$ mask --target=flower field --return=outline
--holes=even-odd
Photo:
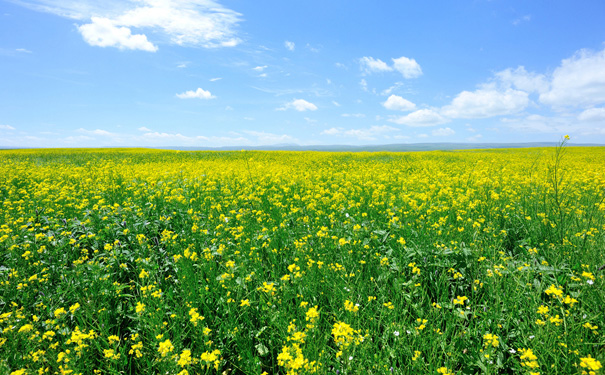
[[[601,374],[605,353],[605,148],[568,148],[564,142],[557,148],[401,153],[237,152],[186,152],[136,149],[36,150],[0,151],[0,374],[417,374]]]

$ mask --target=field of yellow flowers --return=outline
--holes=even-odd
[[[186,152],[138,149],[0,150],[0,374],[430,374],[601,374],[605,356],[605,148],[568,148],[564,142],[556,148],[404,153],[240,152]]]

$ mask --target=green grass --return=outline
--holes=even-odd
[[[564,143],[558,148],[412,153],[212,152],[180,152],[149,150],[70,150],[2,151],[0,156],[0,373],[88,373],[124,374],[147,373],[304,374],[514,373],[577,374],[597,368],[604,359],[604,242],[605,151],[601,148],[566,148]]]

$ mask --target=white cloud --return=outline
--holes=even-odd
[[[546,77],[541,74],[527,72],[523,66],[520,66],[514,70],[509,68],[499,72],[495,73],[496,78],[507,88],[513,87],[517,89],[525,91],[529,93],[535,92],[542,93],[549,89],[549,83]]]
[[[446,123],[450,121],[445,118],[435,111],[431,109],[421,109],[407,115],[394,118],[388,120],[397,124],[410,126],[413,127],[428,127]]]
[[[221,77],[215,77],[217,78],[212,78],[208,80],[211,82],[213,82],[218,81],[222,79]]]
[[[386,72],[397,71],[403,75],[405,79],[415,78],[423,74],[420,66],[414,59],[406,58],[408,57],[393,58],[393,66],[390,66],[385,62],[381,60],[366,56],[361,58],[359,61],[361,70],[366,74]]]
[[[520,17],[512,21],[512,24],[516,26],[523,22],[529,22],[531,19],[531,15],[525,15],[522,17]]]
[[[276,110],[280,110],[293,109],[297,111],[308,111],[306,110],[314,111],[318,109],[318,107],[312,103],[309,102],[303,99],[296,99],[291,102],[287,103],[282,107],[281,107]]]
[[[120,49],[145,50],[143,51],[154,52],[159,48],[147,40],[146,36],[142,34],[132,34],[130,29],[126,27],[117,27],[111,20],[106,18],[92,17],[92,23],[79,26],[78,29],[85,41],[92,46],[105,47],[116,47]]]
[[[190,90],[180,94],[176,94],[177,97],[181,99],[190,99],[194,98],[205,99],[211,99],[216,98],[208,91],[204,90],[200,88],[196,88],[198,89],[195,91]]]
[[[0,130],[15,130],[15,128],[9,125],[1,125],[0,123]]]
[[[368,85],[366,80],[365,79],[361,79],[360,84],[360,85],[364,91],[368,91]]]
[[[548,117],[536,114],[532,114],[522,118],[504,118],[500,120],[505,126],[518,132],[529,133],[542,133],[551,134],[556,133],[567,134],[573,129],[575,129],[573,122],[575,122],[573,119],[565,117]]]
[[[605,108],[591,108],[584,111],[578,115],[578,120],[583,121],[605,121]]]
[[[380,126],[375,125],[368,128],[356,129],[332,128],[325,130],[320,133],[322,135],[327,135],[343,137],[347,137],[356,138],[360,140],[376,140],[380,136],[386,136],[390,133],[401,131],[397,128],[391,127],[386,125]]]
[[[529,103],[528,93],[523,91],[515,90],[510,88],[502,92],[494,89],[479,89],[473,92],[463,91],[454,98],[451,104],[442,108],[442,114],[451,118],[483,118],[516,113],[526,108]]]
[[[455,134],[455,131],[452,129],[448,127],[444,128],[440,128],[436,130],[434,130],[430,133],[434,136],[438,136],[445,137],[450,136]]]
[[[288,50],[293,51],[294,51],[295,47],[295,43],[290,41],[286,41],[285,40],[284,45]]]
[[[137,130],[145,132],[153,132],[152,130],[146,127],[139,127]]]
[[[89,135],[103,136],[108,137],[113,137],[117,136],[117,134],[104,130],[101,129],[89,130],[82,128],[80,128],[76,130],[77,132]]]
[[[387,96],[392,94],[392,92],[403,86],[403,83],[401,82],[396,82],[395,84],[386,89],[381,92],[381,95]]]
[[[340,107],[341,105],[341,104],[335,101],[332,101],[332,104],[337,107]]]
[[[372,57],[362,57],[360,60],[360,66],[363,71],[368,74],[372,73],[381,72],[386,72],[394,70],[383,61],[379,59],[375,59]]]
[[[347,113],[344,113],[340,115],[343,117],[347,117],[362,118],[366,117],[366,115],[361,113],[355,113],[351,114]]]
[[[476,134],[476,135],[469,137],[466,138],[467,141],[472,142],[476,142],[480,140],[483,136],[480,134]]]
[[[411,111],[417,108],[415,104],[399,96],[395,95],[391,95],[382,105],[387,109],[391,110],[406,111]]]
[[[22,53],[26,53],[30,54],[33,52],[29,50],[24,48],[18,48],[14,51]]]
[[[551,86],[550,90],[540,95],[540,102],[557,107],[592,105],[605,103],[605,49],[597,52],[586,50],[580,50],[571,58],[562,60],[561,65],[553,71]]]
[[[258,72],[262,72],[262,71],[269,66],[266,65],[262,66],[257,66],[251,69]]]
[[[402,74],[404,78],[409,79],[418,77],[423,74],[420,65],[413,59],[405,57],[401,57],[396,59],[392,59],[394,64],[393,63],[393,68]]]
[[[297,142],[297,139],[285,134],[280,135],[261,131],[245,131],[243,132],[256,138],[258,143],[262,145],[266,145],[284,143],[288,143]]]
[[[107,40],[106,34],[100,35],[98,29],[95,33],[90,29],[99,28],[99,22],[95,22],[92,18],[108,20],[113,28],[128,30],[132,28],[149,30],[162,39],[168,39],[170,43],[183,46],[187,45],[207,47],[225,47],[234,46],[241,42],[236,36],[236,28],[240,20],[240,14],[224,7],[214,0],[110,0],[106,1],[88,0],[22,0],[17,3],[39,11],[52,13],[64,17],[75,19],[86,22],[92,19],[92,23],[79,26],[89,33],[89,41]],[[109,45],[119,47],[118,43]]]

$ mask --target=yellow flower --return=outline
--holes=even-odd
[[[136,313],[141,313],[145,311],[145,305],[142,303],[141,302],[137,302],[137,304],[135,308]]]
[[[466,300],[468,300],[468,297],[464,296],[456,296],[458,297],[453,300],[454,305],[458,304],[463,305],[464,305]]]
[[[352,303],[354,302],[347,300],[346,300],[344,304],[346,310],[354,313],[358,311],[359,309],[358,305]]]
[[[556,297],[557,298],[561,298],[563,294],[563,290],[559,288],[558,289],[555,285],[551,285],[545,292],[547,295]]]
[[[244,299],[246,300],[241,300],[240,306],[242,307],[246,306],[250,306],[250,304],[249,299]]]
[[[602,367],[601,363],[597,360],[588,355],[587,357],[581,358],[580,359],[581,361],[580,366],[587,369],[592,371],[596,371],[602,368]]]
[[[160,342],[159,345],[158,352],[164,357],[169,353],[173,351],[174,347],[169,339],[168,339],[163,342]]]
[[[72,315],[76,312],[75,311],[81,307],[79,303],[75,303],[74,305],[70,306],[69,310]]]
[[[197,308],[191,308],[189,312],[190,318],[191,316],[190,321],[195,325],[193,326],[197,326],[198,322],[204,320],[205,318],[198,313]]]
[[[192,363],[191,352],[191,350],[187,349],[185,349],[181,354],[177,363],[179,366],[184,367]]]
[[[483,336],[484,342],[484,346],[489,347],[490,345],[494,347],[498,347],[499,345],[499,337],[493,334],[489,333],[488,333]]]
[[[25,324],[19,329],[18,333],[25,333],[29,332],[33,329],[33,325],[31,324]]]
[[[54,311],[54,315],[57,319],[66,313],[66,310],[62,307],[57,309]]]
[[[547,315],[549,311],[549,307],[547,306],[542,305],[538,308],[537,313],[543,315]]]
[[[143,279],[149,276],[149,273],[144,270],[146,269],[142,269],[139,275],[139,278],[142,279]]]

